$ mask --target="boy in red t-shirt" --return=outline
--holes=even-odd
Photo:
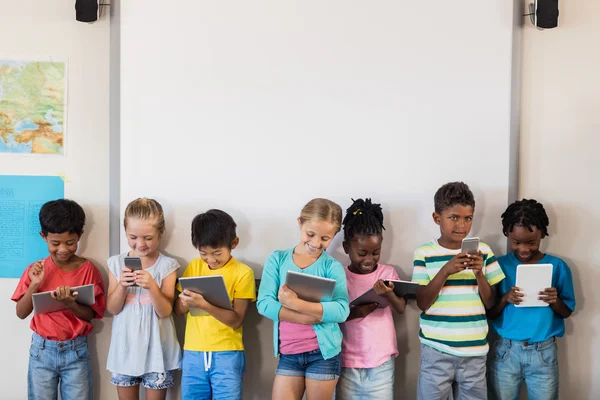
[[[99,272],[92,262],[75,255],[85,222],[85,214],[80,205],[73,201],[60,199],[44,204],[40,211],[41,236],[47,244],[50,256],[32,264],[25,270],[11,299],[17,303],[16,308],[17,317],[23,319],[30,315],[33,309],[32,294],[40,292],[53,291],[52,297],[65,305],[66,309],[49,313],[34,315],[30,325],[33,331],[28,372],[28,399],[41,400],[57,398],[59,383],[62,400],[76,399],[81,400],[92,399],[92,383],[91,368],[87,337],[93,329],[91,322],[92,318],[102,318],[106,305],[103,280]],[[79,286],[94,283],[95,303],[91,306],[82,305],[76,302],[77,292],[70,293],[70,287]]]

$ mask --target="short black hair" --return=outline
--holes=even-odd
[[[196,249],[200,250],[201,247],[208,246],[215,248],[224,247],[231,249],[233,242],[237,236],[236,233],[236,224],[232,217],[227,213],[221,210],[216,209],[212,209],[203,213],[197,215],[193,220],[191,226],[191,235],[192,243]]]
[[[352,199],[353,203],[347,210],[343,222],[344,240],[349,241],[355,238],[376,235],[381,236],[384,229],[383,222],[383,216],[382,209],[380,204],[373,204],[370,198],[366,198],[365,200],[361,199],[356,200]]]
[[[49,233],[60,234],[65,233],[82,235],[86,219],[85,213],[82,207],[76,201],[65,199],[57,199],[59,200],[49,201],[42,206],[39,213],[39,219],[42,233],[45,237]]]
[[[502,220],[503,230],[504,235],[508,237],[508,233],[512,231],[515,225],[524,226],[532,233],[531,225],[536,227],[543,233],[544,237],[549,235],[548,231],[549,219],[543,205],[535,200],[531,199],[522,199],[511,204],[501,216]]]
[[[440,213],[445,210],[453,207],[457,205],[475,207],[475,202],[473,194],[467,185],[462,182],[451,182],[445,184],[437,190],[434,196],[434,208],[436,213]]]

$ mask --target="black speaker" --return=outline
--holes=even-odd
[[[558,0],[536,0],[535,5],[535,25],[539,28],[545,29],[556,28],[559,22],[559,9]]]
[[[84,22],[95,22],[98,18],[98,0],[76,0],[75,8],[76,12],[76,17],[77,21]]]

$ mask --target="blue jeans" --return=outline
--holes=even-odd
[[[78,337],[72,340],[59,342],[45,339],[37,334],[33,333],[30,351],[28,374],[28,400],[57,400],[59,384],[62,400],[92,400],[92,386],[91,367],[87,337]]]
[[[342,368],[341,375],[336,390],[336,400],[393,400],[395,357],[392,357],[379,366],[372,368]]]
[[[531,343],[524,341],[513,341],[499,337],[495,344],[489,369],[489,398],[501,400],[518,400],[523,379],[526,383],[529,400],[558,400],[559,379],[557,349],[555,338],[551,338],[543,342]]]
[[[182,376],[181,391],[183,400],[209,400],[213,399],[222,400],[238,400],[242,398],[242,378],[245,371],[246,363],[244,351],[202,352],[185,350],[182,362]]]
[[[308,379],[324,381],[338,379],[341,372],[341,359],[339,354],[332,358],[325,360],[322,355],[320,350],[313,351],[291,355],[281,354],[276,372],[276,375],[289,376],[300,376]]]

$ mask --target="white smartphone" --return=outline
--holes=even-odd
[[[468,254],[476,254],[478,253],[480,240],[477,236],[472,238],[466,238],[462,240],[462,242],[461,253]]]

